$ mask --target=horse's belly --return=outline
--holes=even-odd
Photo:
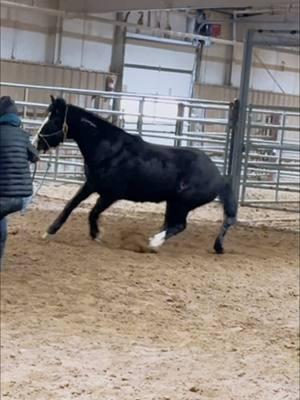
[[[153,202],[158,203],[166,200],[170,195],[170,191],[165,189],[155,190],[154,188],[143,186],[136,186],[127,192],[126,200],[130,200],[138,202]]]

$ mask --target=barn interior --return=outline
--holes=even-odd
[[[239,205],[237,223],[226,236],[226,254],[215,255],[211,246],[224,218],[218,200],[191,212],[187,230],[164,244],[157,253],[150,252],[146,243],[163,223],[165,204],[137,203],[121,201],[105,212],[101,220],[102,237],[100,243],[90,240],[88,229],[88,214],[97,199],[94,194],[79,206],[52,240],[43,240],[42,235],[86,179],[81,151],[73,140],[67,140],[50,153],[41,154],[36,169],[32,166],[34,195],[27,211],[10,215],[5,267],[1,274],[1,399],[78,400],[241,400],[295,400],[299,393],[299,174],[300,159],[299,124],[299,2],[272,0],[112,0],[107,3],[94,0],[1,0],[0,96],[9,95],[15,100],[23,126],[33,140],[47,113],[51,95],[88,110],[131,134],[149,142],[165,146],[200,149],[210,156],[222,174],[230,177],[235,198]]]

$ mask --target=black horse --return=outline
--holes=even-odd
[[[185,230],[188,213],[192,210],[213,200],[218,196],[223,204],[225,216],[223,225],[214,245],[216,253],[223,253],[223,239],[229,227],[235,223],[236,219],[237,205],[234,199],[229,179],[221,176],[216,166],[203,151],[189,148],[175,148],[147,143],[137,136],[132,135],[104,120],[94,114],[76,106],[67,103],[61,98],[54,99],[51,95],[52,102],[48,108],[49,116],[39,130],[38,139],[38,151],[45,151],[57,146],[67,138],[72,138],[78,145],[84,158],[85,164],[86,181],[76,194],[67,204],[62,212],[47,230],[46,236],[55,234],[65,222],[72,211],[85,199],[93,193],[101,194],[89,215],[90,234],[93,239],[98,239],[99,231],[97,221],[100,214],[118,200],[124,199],[139,202],[153,202],[158,203],[163,201],[167,202],[164,224],[162,230],[151,238],[149,244],[150,248],[156,249],[162,245],[164,241]]]

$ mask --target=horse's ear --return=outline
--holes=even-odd
[[[55,102],[55,99],[53,95],[50,95],[50,97],[52,104]]]

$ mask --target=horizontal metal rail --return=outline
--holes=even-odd
[[[119,92],[87,89],[72,88],[68,87],[56,86],[24,84],[19,83],[5,82],[0,82],[0,86],[18,88],[39,90],[51,92],[51,91],[55,91],[67,93],[73,93],[85,95],[97,95],[102,97],[111,98],[120,98],[143,99],[143,98],[159,100],[165,100],[168,102],[176,104],[177,103],[192,100],[187,97],[180,97],[168,96],[156,95],[137,93]],[[192,101],[195,104],[214,104],[219,105],[221,104],[229,106],[229,102],[222,102],[203,99],[197,99],[193,98]]]

